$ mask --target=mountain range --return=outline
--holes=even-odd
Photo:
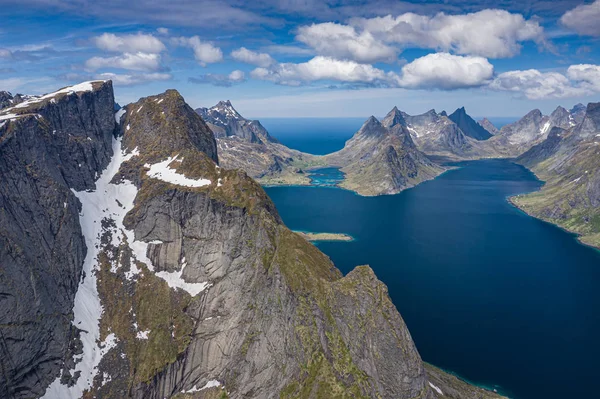
[[[175,89],[141,99],[116,110],[111,81],[94,81],[72,86],[0,110],[0,243],[0,320],[2,371],[0,390],[1,398],[291,398],[342,397],[492,399],[500,396],[468,384],[422,361],[405,324],[384,287],[368,266],[360,266],[344,276],[319,249],[285,227],[275,207],[260,185],[242,170],[225,168],[218,140],[209,126]],[[400,159],[428,162],[413,146],[402,124],[386,127],[372,119],[363,134],[384,135]],[[279,145],[257,134],[262,146]]]

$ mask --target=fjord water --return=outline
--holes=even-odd
[[[317,244],[345,274],[360,264],[369,264],[381,280],[387,284],[391,298],[405,320],[424,360],[484,386],[495,388],[517,399],[552,399],[600,397],[597,385],[600,355],[600,289],[600,253],[578,243],[574,237],[556,227],[528,216],[507,203],[508,196],[538,189],[541,184],[529,171],[506,160],[484,160],[465,163],[433,180],[393,196],[362,197],[341,189],[324,187],[278,187],[266,189],[290,229],[317,232],[337,232],[351,234],[356,240],[352,242],[324,242]]]

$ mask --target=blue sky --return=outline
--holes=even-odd
[[[138,1],[105,0],[101,2],[85,0],[0,0],[0,89],[38,95],[82,80],[113,78],[117,101],[123,104],[172,88],[179,90],[193,107],[212,105],[227,98],[246,117],[361,117],[384,114],[395,105],[412,115],[432,109],[452,111],[463,105],[473,116],[519,116],[536,107],[549,114],[557,105],[569,107],[578,102],[600,101],[600,2],[567,0],[541,1],[506,0],[406,1],[291,0],[221,1],[144,0]]]

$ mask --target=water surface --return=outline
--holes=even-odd
[[[353,242],[324,242],[317,244],[345,274],[359,264],[370,264],[379,278],[388,285],[391,298],[404,318],[424,360],[481,384],[498,388],[518,399],[600,398],[596,385],[600,356],[600,289],[600,253],[579,244],[573,236],[551,225],[528,216],[507,203],[506,196],[538,189],[541,183],[525,168],[504,160],[485,160],[463,163],[463,168],[447,172],[438,178],[394,196],[362,197],[345,190],[323,187],[276,187],[266,189],[290,229],[317,232],[323,231],[346,233],[356,238]]]

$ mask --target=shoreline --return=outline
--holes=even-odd
[[[350,242],[355,241],[355,238],[347,234],[343,233],[337,233],[315,232],[309,232],[297,230],[292,231],[305,239],[310,242],[336,242],[334,241],[343,242]]]

